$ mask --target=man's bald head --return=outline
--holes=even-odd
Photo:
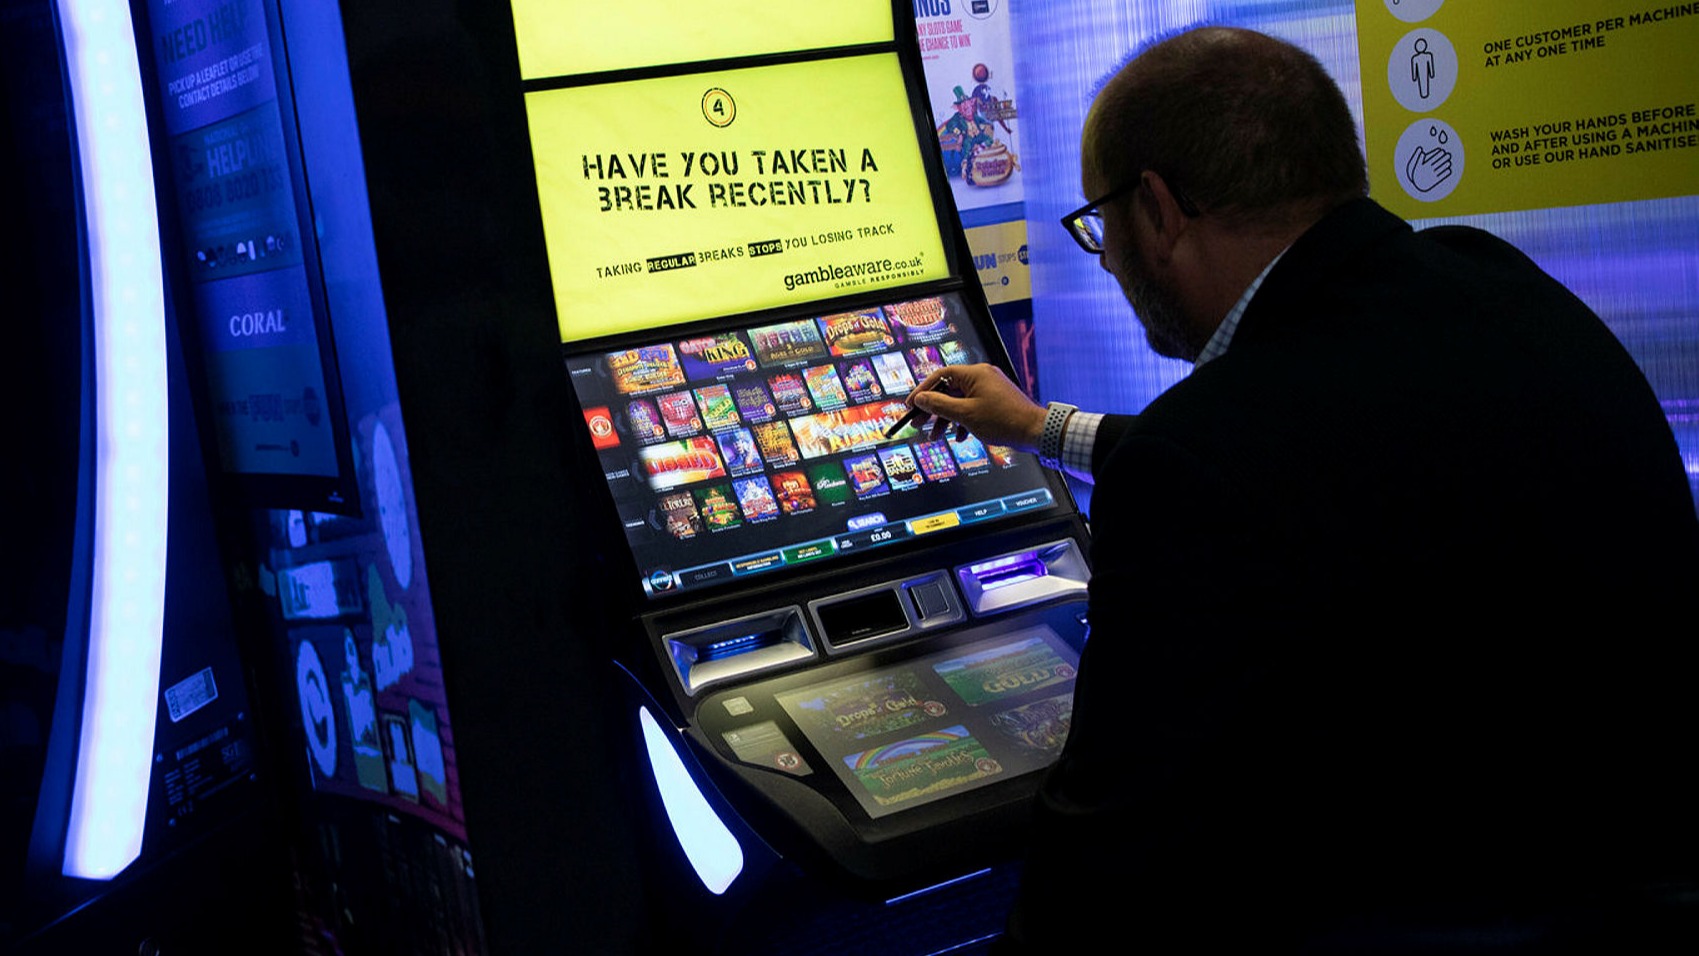
[[[1107,83],[1098,96],[1088,120],[1082,160],[1088,195],[1098,195],[1134,182],[1144,170],[1155,171],[1198,210],[1236,225],[1281,227],[1310,222],[1332,208],[1367,193],[1366,173],[1350,111],[1339,88],[1312,55],[1259,32],[1208,26],[1167,38],[1145,49]]]

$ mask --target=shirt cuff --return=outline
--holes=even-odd
[[[1069,417],[1063,436],[1060,463],[1065,472],[1080,480],[1089,484],[1094,480],[1091,471],[1093,453],[1099,427],[1105,414],[1076,411]]]

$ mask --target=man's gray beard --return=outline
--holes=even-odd
[[[1136,268],[1123,268],[1121,275],[1125,277],[1121,283],[1124,294],[1145,330],[1148,344],[1159,355],[1195,362],[1203,347],[1203,343],[1193,343],[1190,328],[1175,297],[1156,281],[1138,275]],[[1123,265],[1132,265],[1131,260]]]

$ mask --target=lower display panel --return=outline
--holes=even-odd
[[[981,624],[926,643],[858,657],[709,695],[697,711],[698,722],[726,760],[799,778],[834,801],[849,819],[876,820],[1045,769],[1058,757],[1071,724],[1073,690],[1084,633],[1084,603],[1072,602],[1001,621]]]

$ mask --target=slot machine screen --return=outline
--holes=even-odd
[[[951,293],[808,317],[761,322],[697,334],[658,336],[624,348],[568,354],[568,368],[645,590],[650,597],[709,587],[855,555],[932,533],[1054,507],[1044,471],[1033,457],[968,436],[960,441],[907,427],[888,440],[884,433],[907,412],[902,399],[936,367],[984,361],[987,354],[958,295]]]
[[[663,328],[708,317],[794,307],[825,298],[904,287],[945,278],[952,272],[927,164],[899,57],[892,53],[824,54],[800,61],[598,83],[559,77],[532,81],[526,99],[539,202],[562,342],[576,342]]]

